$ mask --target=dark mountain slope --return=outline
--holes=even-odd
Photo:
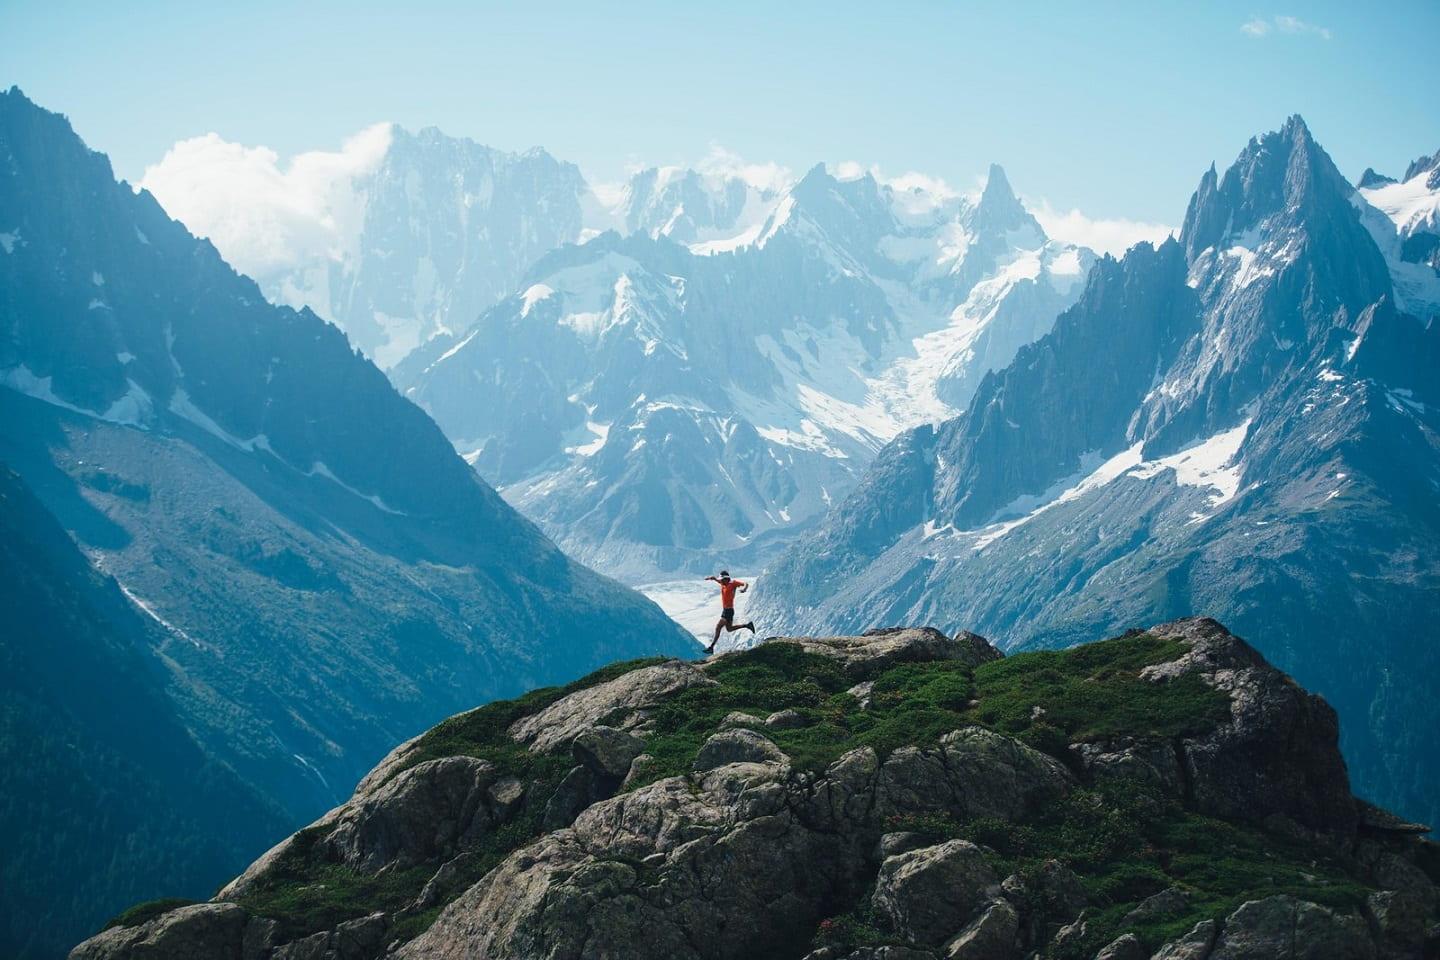
[[[1225,175],[1204,174],[1178,239],[1097,265],[1078,303],[1059,317],[1054,330],[984,381],[965,415],[899,439],[877,459],[870,478],[760,580],[756,618],[796,630],[853,630],[900,619],[972,624],[1012,647],[1057,646],[1154,620],[1205,612],[1262,639],[1264,654],[1332,702],[1346,721],[1343,745],[1360,792],[1421,818],[1436,816],[1440,755],[1435,746],[1440,575],[1440,327],[1398,310],[1393,270],[1362,221],[1364,201],[1345,183],[1298,117],[1281,130],[1252,140]]]
[[[0,377],[0,452],[98,568],[112,575],[161,628],[152,649],[182,721],[207,755],[228,765],[299,824],[344,797],[361,774],[392,745],[464,705],[574,676],[614,659],[654,652],[685,654],[694,645],[648,601],[572,562],[472,472],[423,412],[395,393],[382,374],[314,314],[269,306],[255,286],[164,214],[150,196],[115,182],[105,157],[88,150],[65,122],[12,91],[0,96]]]
[[[162,890],[202,897],[242,865],[287,819],[227,768],[208,759],[189,734],[166,692],[167,676],[151,651],[164,641],[164,629],[135,608],[111,579],[96,572],[61,528],[12,471],[0,463],[0,693],[0,753],[5,758],[0,800],[0,834],[6,838],[0,869],[0,954],[14,958],[55,956],[125,906]]]

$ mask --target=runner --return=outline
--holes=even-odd
[[[729,632],[742,629],[749,629],[753,635],[755,631],[753,621],[738,625],[734,625],[735,607],[735,595],[737,591],[744,593],[749,589],[746,582],[731,578],[728,571],[722,570],[718,578],[712,575],[704,579],[719,583],[722,605],[721,617],[717,622],[712,642],[707,648],[707,654],[713,653],[722,630]]]

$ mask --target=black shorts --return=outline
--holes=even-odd
[[[723,608],[721,614],[721,620],[722,620],[728,623],[733,621],[735,614],[734,608]]]

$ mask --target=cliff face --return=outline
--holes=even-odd
[[[1213,620],[1182,620],[1067,650],[1004,657],[982,637],[917,629],[875,631],[860,637],[784,638],[698,666],[669,659],[618,665],[576,683],[458,715],[395,750],[360,784],[353,799],[275,847],[207,904],[137,911],[73,951],[74,960],[211,956],[271,958],[785,957],[831,960],[1046,957],[1430,957],[1440,934],[1440,857],[1423,832],[1351,795],[1334,712]]]

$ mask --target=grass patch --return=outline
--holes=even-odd
[[[1139,673],[1144,667],[1177,659],[1187,649],[1181,642],[1139,633],[1065,650],[1024,653],[984,664],[975,671],[976,694],[980,702],[973,714],[973,721],[1055,753],[1056,742],[1084,742],[1121,736],[1165,740],[1206,730],[1229,717],[1229,697],[1207,685],[1195,673],[1162,683],[1140,680]],[[1036,705],[1044,711],[1038,718],[1033,715]]]
[[[117,927],[131,927],[141,925],[161,915],[177,908],[194,904],[195,900],[184,898],[159,898],[132,906],[108,921],[101,927],[102,931]]]

